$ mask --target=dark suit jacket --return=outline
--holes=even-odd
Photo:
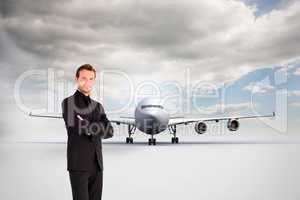
[[[106,116],[103,106],[98,102],[94,101],[77,90],[72,96],[65,98],[62,102],[62,113],[65,124],[67,131],[68,136],[67,149],[67,170],[74,170],[85,171],[92,170],[93,166],[95,162],[99,164],[101,170],[105,169],[103,167],[102,144],[102,139],[109,138],[113,136],[113,129],[109,121]]]

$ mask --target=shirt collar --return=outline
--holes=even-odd
[[[87,96],[85,95],[77,89],[75,93],[77,95],[81,98],[82,98],[87,101],[90,102],[91,102],[91,100],[90,95]]]

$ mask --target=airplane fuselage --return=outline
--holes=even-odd
[[[147,134],[154,135],[159,133],[167,129],[170,117],[169,113],[168,113],[160,103],[161,102],[157,99],[153,99],[147,98],[140,101],[135,110],[135,119],[136,127],[141,131]]]

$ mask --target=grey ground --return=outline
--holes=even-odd
[[[181,139],[182,144],[174,145],[164,140],[156,146],[147,146],[146,137],[132,145],[125,145],[122,138],[113,142],[108,141],[103,143],[104,166],[104,181],[103,196],[104,200],[128,199],[132,200],[137,199],[149,200],[158,199],[221,200],[228,199],[233,200],[237,199],[250,200],[300,200],[300,155],[300,144],[296,143],[261,141],[243,141],[217,140],[209,139],[195,142]],[[51,200],[56,199],[63,200],[72,199],[68,173],[66,169],[66,144],[61,142],[55,143],[28,143],[2,142],[0,148],[1,163],[0,168],[0,198],[4,200],[30,200],[34,199]]]

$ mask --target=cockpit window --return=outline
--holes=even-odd
[[[163,109],[163,106],[159,105],[142,105],[141,107],[142,109],[151,107],[155,107],[158,108]]]

